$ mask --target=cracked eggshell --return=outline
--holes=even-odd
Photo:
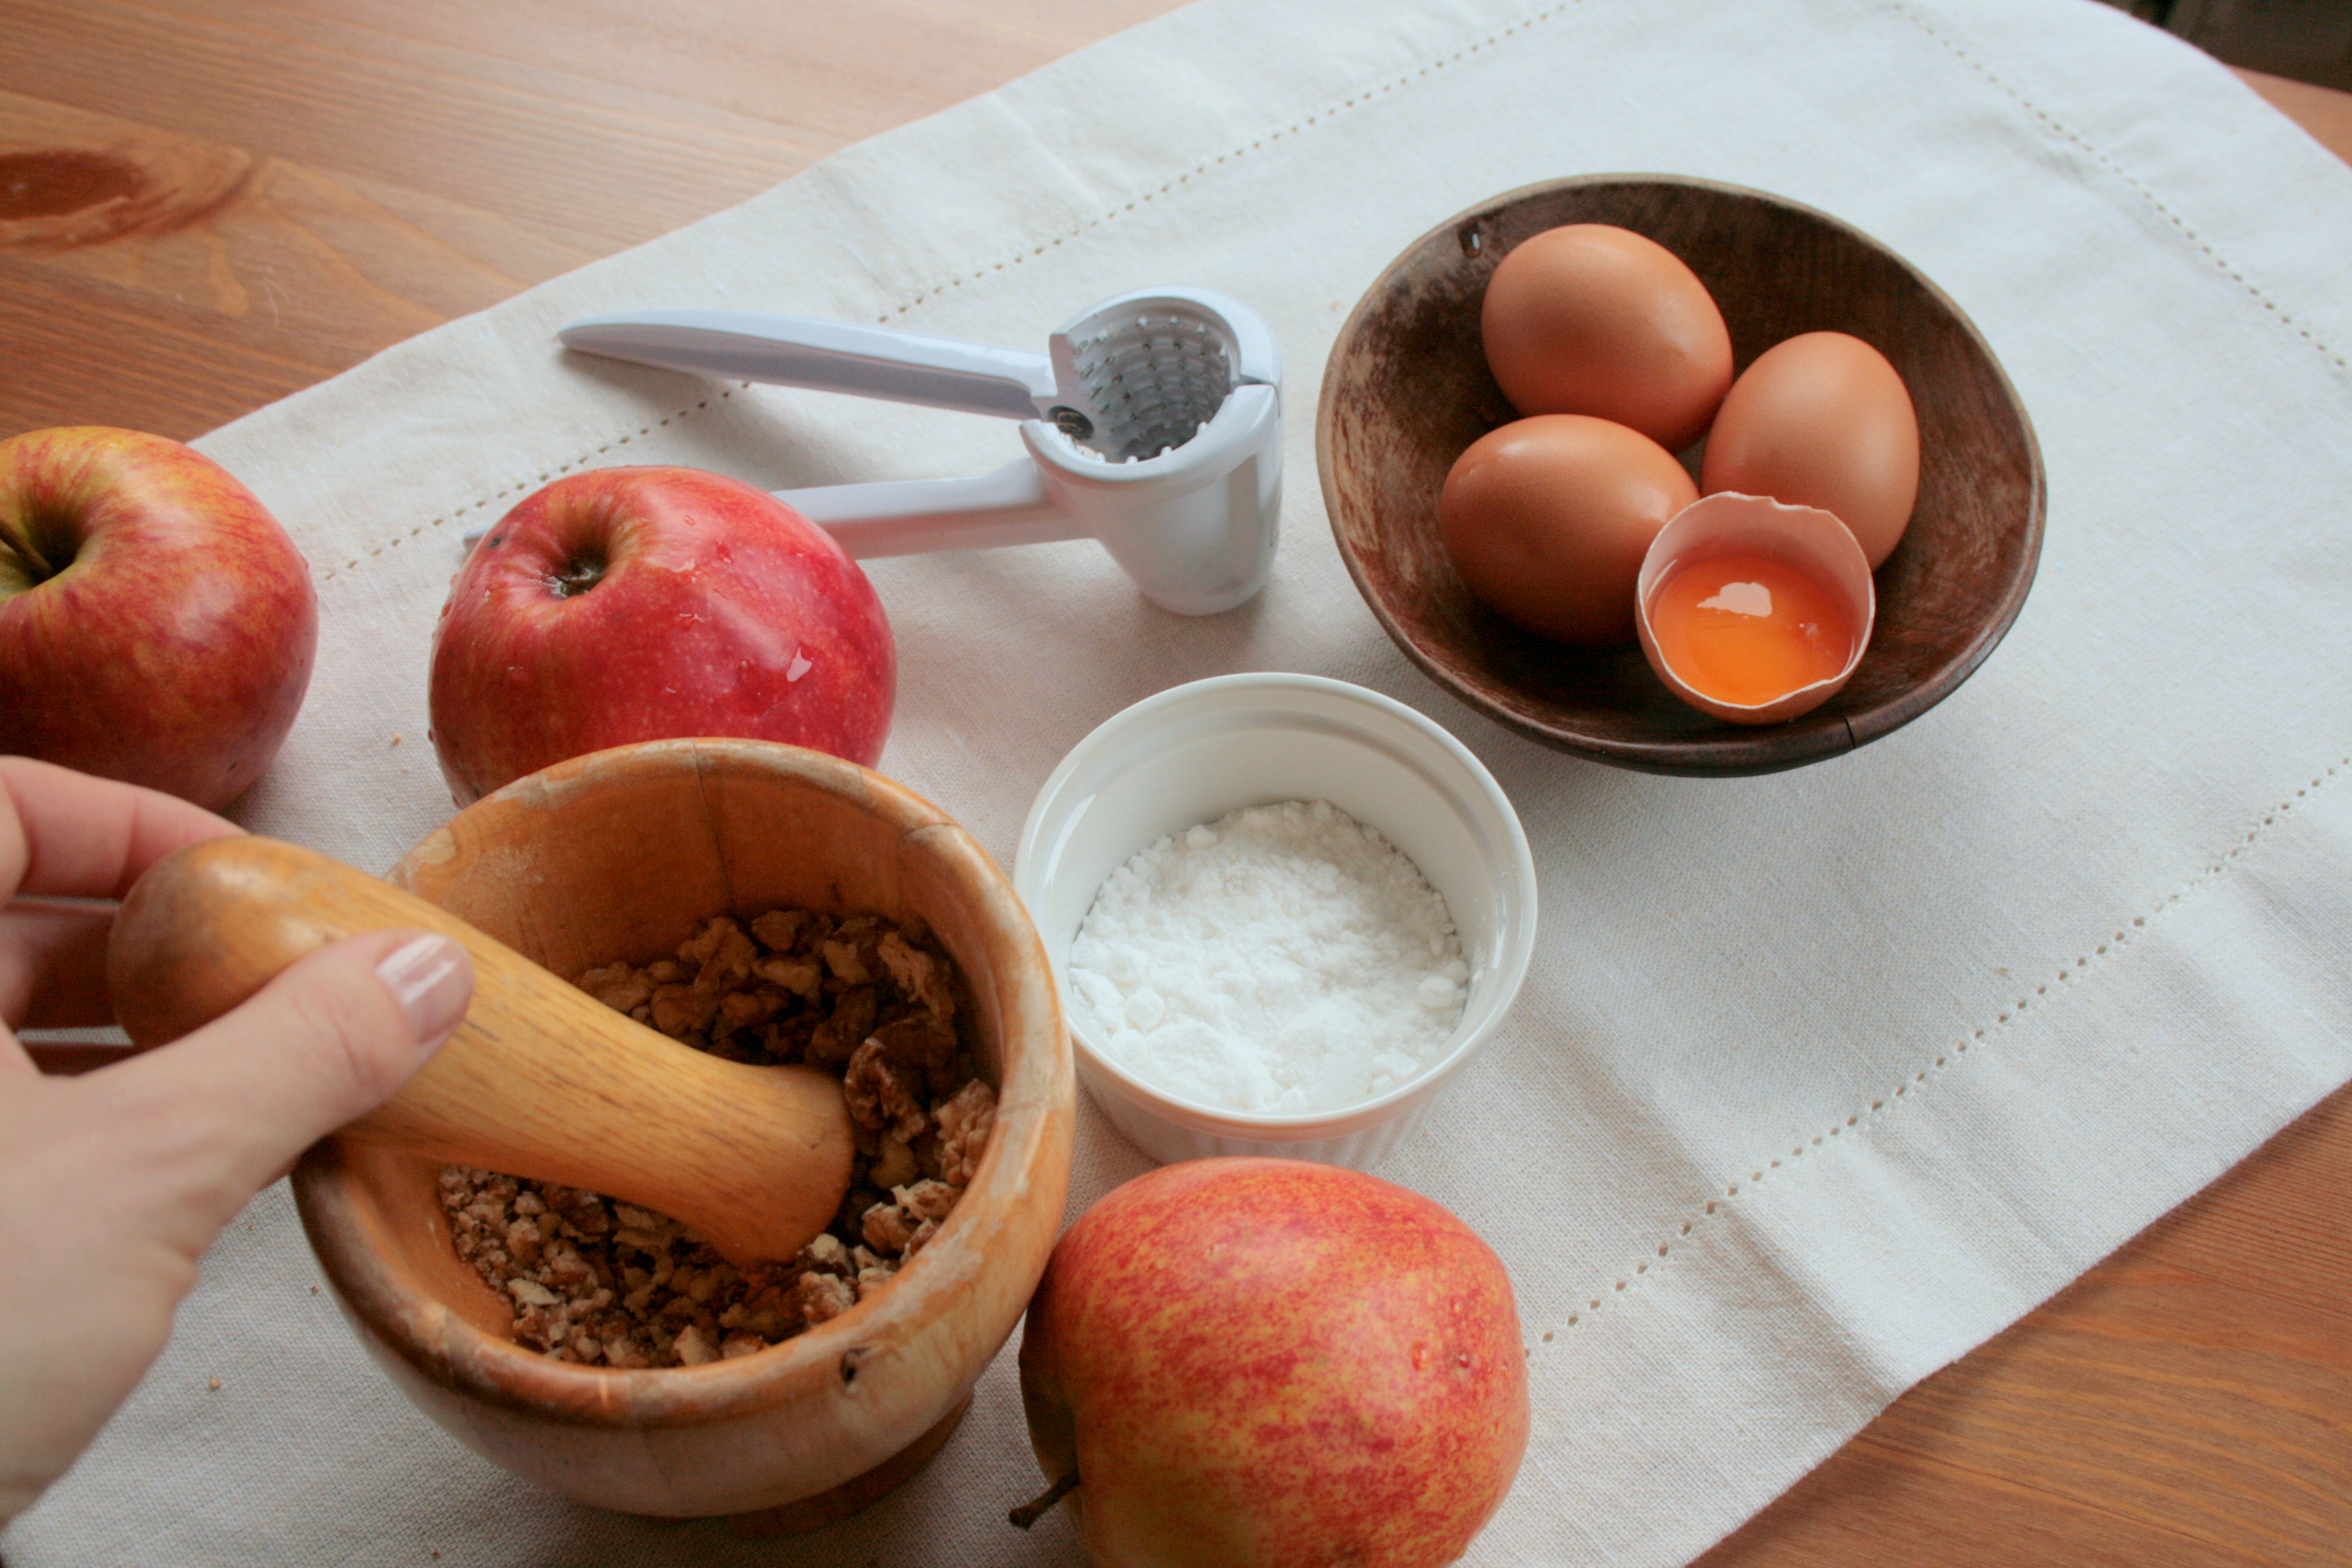
[[[1795,718],[1822,705],[1845,686],[1867,648],[1874,625],[1875,592],[1869,563],[1853,531],[1835,515],[1815,508],[1786,505],[1766,497],[1726,491],[1702,497],[1670,519],[1650,545],[1636,581],[1637,630],[1645,658],[1661,680],[1682,700],[1712,716],[1739,724],[1764,725]],[[1771,701],[1751,706],[1727,702],[1696,690],[1675,673],[1662,655],[1650,612],[1658,589],[1677,568],[1721,555],[1752,552],[1774,556],[1808,574],[1844,598],[1854,633],[1848,656],[1835,676],[1801,687]]]

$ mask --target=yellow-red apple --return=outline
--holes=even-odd
[[[1059,1241],[1027,1314],[1018,1365],[1032,1444],[1049,1481],[1069,1483],[1088,1552],[1103,1568],[1429,1568],[1458,1559],[1508,1491],[1529,1429],[1524,1348],[1508,1278],[1494,1252],[1454,1215],[1428,1198],[1361,1173],[1307,1162],[1230,1157],[1168,1165],[1125,1184],[1089,1210]]]
[[[162,790],[216,810],[242,794],[274,757],[299,712],[315,659],[318,607],[308,565],[282,528],[247,489],[206,457],[165,437],[104,426],[41,429],[0,441],[0,749]]]
[[[638,741],[694,736],[749,737],[797,744],[874,766],[887,740],[895,696],[895,649],[882,605],[861,569],[828,534],[767,493],[721,475],[685,468],[628,467],[587,471],[560,479],[521,501],[484,536],[456,579],[435,637],[429,684],[433,742],[454,799],[461,806],[512,780],[572,756]]]

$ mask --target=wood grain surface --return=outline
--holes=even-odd
[[[58,423],[114,423],[188,437],[341,370],[399,339],[751,195],[844,144],[989,89],[1069,50],[1173,6],[1166,0],[725,0],[656,9],[606,0],[0,0],[0,434]],[[1799,1487],[1703,1560],[1709,1568],[1844,1568],[1847,1564],[2336,1565],[2352,1563],[2352,1090],[2339,1093],[2037,1312],[1905,1396]],[[2352,96],[2253,76],[2252,85],[2340,153],[2352,159]]]

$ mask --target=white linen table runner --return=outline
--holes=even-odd
[[[424,335],[198,443],[260,493],[310,556],[323,600],[320,667],[291,743],[241,812],[249,825],[382,871],[448,814],[425,732],[426,652],[460,539],[559,473],[624,461],[691,463],[772,487],[983,473],[1019,453],[1006,423],[564,358],[552,334],[568,319],[646,306],[772,309],[1033,350],[1084,305],[1154,283],[1222,289],[1265,315],[1286,355],[1286,503],[1275,582],[1255,603],[1206,621],[1156,611],[1090,542],[873,563],[901,650],[899,713],[882,768],[960,817],[1007,868],[1028,801],[1068,745],[1119,707],[1176,682],[1234,669],[1301,670],[1366,684],[1432,714],[1486,761],[1523,815],[1541,878],[1537,962],[1504,1033],[1382,1173],[1448,1204],[1495,1245],[1514,1276],[1529,1348],[1535,1435],[1516,1487],[1471,1562],[1672,1565],[1700,1552],[1828,1455],[1904,1389],[2012,1321],[2352,1075],[2352,697],[2347,497],[2352,497],[2352,174],[2207,58],[2089,0],[1203,0],[959,108],[855,147],[747,204]],[[1834,214],[1899,250],[1973,315],[2028,405],[2050,475],[2047,545],[2023,616],[1975,678],[1927,717],[1848,757],[1764,778],[1695,782],[1609,770],[1533,745],[1460,708],[1391,647],[1339,565],[1315,478],[1312,431],[1321,364],[1360,291],[1417,235],[1494,194],[1560,175],[1616,171],[1683,174],[1769,190]],[[1021,1535],[1003,1513],[1035,1489],[1008,1347],[946,1450],[867,1514],[789,1545],[576,1508],[479,1460],[416,1413],[370,1364],[327,1300],[281,1184],[255,1204],[214,1248],[165,1357],[76,1469],[0,1540],[12,1568],[128,1564],[1045,1564],[1081,1559],[1066,1518]],[[1146,1164],[1084,1103],[1071,1213]]]

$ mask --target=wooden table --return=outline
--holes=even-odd
[[[66,422],[119,424],[187,438],[343,369],[387,344],[751,195],[841,146],[984,91],[1084,44],[1171,8],[1171,0],[722,0],[658,8],[597,0],[0,0],[0,434]],[[1786,1497],[1703,1560],[1708,1568],[1906,1564],[2338,1565],[2352,1562],[2352,1090],[2346,1090],[1998,1339],[1912,1391]],[[2284,110],[2352,159],[2352,95],[2252,78]]]

